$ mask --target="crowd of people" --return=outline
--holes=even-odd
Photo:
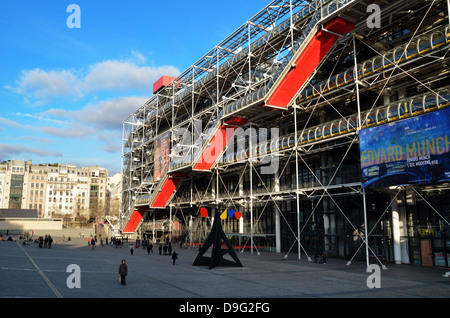
[[[51,235],[45,235],[45,237],[40,236],[39,238],[35,240],[35,243],[38,243],[38,247],[41,248],[46,248],[48,247],[50,249],[53,242],[53,237],[52,239]]]
[[[21,235],[20,234],[18,238],[21,240],[23,239],[22,245],[26,246],[27,245],[32,242],[38,244],[38,247],[41,248],[47,248],[51,249],[52,244],[54,241],[54,240],[50,234],[48,234],[44,236],[39,236],[38,238],[34,239],[30,236],[27,236],[25,237]]]
[[[134,256],[134,250],[141,247],[146,250],[148,255],[153,254],[153,242],[146,238],[142,240],[138,239],[128,244],[128,238],[117,237],[113,236],[109,238],[107,236],[104,240],[101,235],[92,235],[87,238],[87,243],[91,250],[94,250],[99,241],[100,246],[108,245],[113,246],[116,248],[120,248],[125,245],[129,244],[130,254]],[[23,245],[28,245],[32,242],[37,244],[39,248],[47,248],[51,249],[52,244],[54,240],[50,234],[49,234],[33,239],[34,230],[31,235],[27,232],[24,236],[20,235],[18,239],[23,239]],[[159,255],[167,255],[171,256],[172,264],[175,265],[179,254],[173,251],[172,241],[171,243],[168,239],[164,242],[157,240]],[[126,277],[128,274],[128,268],[124,258],[119,267],[119,281],[122,285],[126,285]],[[184,244],[180,241],[180,250]],[[71,241],[70,236],[67,241]],[[64,236],[63,241],[67,240]],[[81,233],[79,237],[82,237]]]

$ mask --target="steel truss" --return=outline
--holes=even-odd
[[[357,234],[362,243],[350,259],[349,264],[364,245],[367,265],[371,253],[382,266],[386,267],[369,245],[368,239],[401,190],[394,192],[391,202],[372,228],[368,229],[365,194],[359,178],[343,178],[347,161],[351,160],[359,143],[359,130],[419,115],[450,106],[448,63],[449,59],[450,35],[445,1],[345,1],[286,1],[278,0],[271,3],[200,59],[124,121],[123,140],[123,156],[124,193],[121,218],[126,221],[135,206],[149,206],[161,182],[152,178],[154,169],[153,142],[158,136],[184,128],[190,132],[188,144],[180,144],[187,138],[171,139],[171,148],[184,155],[182,160],[174,160],[173,155],[164,176],[171,172],[184,172],[188,174],[169,203],[170,213],[180,214],[189,228],[190,242],[194,242],[193,217],[182,211],[188,206],[208,206],[214,209],[234,208],[246,210],[248,215],[239,221],[239,231],[229,235],[246,235],[252,254],[256,247],[254,237],[262,234],[273,235],[256,230],[260,219],[272,202],[279,223],[282,217],[294,239],[286,254],[286,258],[297,244],[298,259],[304,253],[311,260],[300,239],[308,223],[315,215],[320,203],[334,206],[335,210]],[[340,15],[356,22],[356,29],[338,42],[291,102],[286,109],[262,109],[267,94],[274,89],[277,78],[288,72],[293,57],[310,31],[319,25],[322,18],[333,14],[338,7]],[[208,139],[217,129],[219,124],[235,116],[248,119],[247,128],[270,128],[275,126],[290,132],[260,144],[261,136],[248,136],[245,149],[235,151],[227,149],[209,173],[192,171],[192,164],[206,146]],[[365,217],[363,233],[335,198],[353,196],[361,199]],[[267,158],[280,158],[280,167],[273,179],[273,186],[267,186],[264,178],[258,171]],[[374,3],[381,6],[382,29],[367,28],[367,5]],[[296,223],[292,227],[280,202],[296,201]],[[283,188],[279,183],[287,169],[295,169],[295,188]],[[314,208],[301,224],[301,200],[314,200]],[[310,161],[318,159],[323,167],[334,165],[329,174],[311,167]],[[312,179],[310,185],[300,184],[300,169]],[[411,97],[406,97],[405,90],[413,86],[421,88]],[[391,91],[404,92],[396,101],[388,101]],[[230,189],[225,180],[234,174],[238,182]],[[335,151],[342,153],[342,159],[331,161],[329,154]],[[372,94],[372,105],[360,99],[368,94]],[[254,203],[263,205],[258,215],[254,215]],[[333,233],[327,232],[323,238],[328,246]],[[329,222],[330,214],[323,214],[324,222]],[[244,182],[249,182],[249,189],[244,190]],[[255,190],[254,182],[261,184]],[[413,188],[419,197],[420,192]]]

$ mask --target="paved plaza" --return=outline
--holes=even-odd
[[[237,253],[244,267],[218,267],[211,269],[192,265],[199,251],[174,245],[174,250],[180,255],[174,266],[170,256],[159,254],[155,244],[153,254],[148,255],[146,250],[137,247],[132,256],[127,243],[121,249],[110,246],[98,246],[92,251],[87,244],[87,239],[78,238],[63,242],[57,238],[51,249],[40,248],[34,242],[24,247],[19,240],[10,242],[0,242],[0,298],[180,298],[184,299],[227,298],[263,299],[268,298],[431,298],[450,297],[450,277],[444,277],[446,269],[434,268],[411,265],[401,265],[387,264],[388,270],[381,270],[380,288],[368,288],[367,279],[371,273],[366,273],[365,262],[357,262],[347,265],[345,260],[329,259],[326,265],[307,261],[305,256],[299,261],[295,252],[285,259],[283,255],[270,253]],[[126,260],[128,267],[127,286],[122,286],[118,280],[118,269],[122,259]],[[72,263],[79,267],[79,288],[69,288],[68,279],[74,272],[71,268]]]

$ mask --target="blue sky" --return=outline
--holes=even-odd
[[[164,1],[142,0],[119,1],[81,0],[0,0],[0,138],[0,162],[8,159],[31,160],[35,163],[66,163],[81,166],[99,165],[107,168],[111,174],[120,172],[121,156],[122,121],[152,96],[152,84],[163,75],[177,75],[185,70],[269,3],[269,0],[230,0]],[[65,12],[70,4],[76,4],[80,7],[81,28],[68,28],[66,21],[72,12]]]

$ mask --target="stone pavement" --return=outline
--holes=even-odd
[[[206,267],[191,266],[199,251],[188,248],[180,249],[175,245],[173,249],[180,255],[174,267],[170,256],[159,255],[157,245],[154,245],[154,253],[149,255],[143,248],[136,248],[132,256],[127,243],[121,249],[110,246],[97,246],[93,251],[87,246],[87,239],[77,239],[67,242],[60,242],[58,238],[51,248],[38,248],[37,244],[22,246],[21,241],[7,242],[0,242],[0,298],[110,298],[195,299],[216,298],[251,299],[255,300],[285,298],[293,299],[304,298],[433,298],[450,297],[450,277],[444,277],[446,269],[432,268],[410,265],[387,265],[388,270],[381,270],[381,288],[368,288],[367,279],[371,273],[366,273],[365,263],[357,261],[347,267],[345,260],[329,259],[327,264],[308,262],[304,256],[300,261],[294,253],[287,258],[279,254],[237,253],[244,267],[218,267],[210,270]],[[74,272],[66,270],[70,264],[77,264],[80,269],[80,288],[68,288],[67,280]],[[129,270],[126,287],[118,283],[118,268],[122,259],[125,259]]]

